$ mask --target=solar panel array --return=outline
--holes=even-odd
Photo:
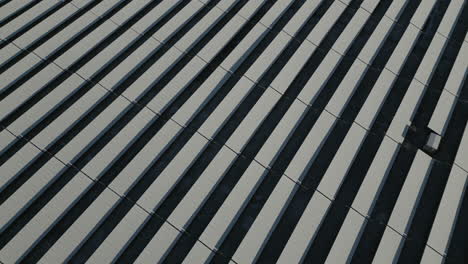
[[[277,263],[468,263],[468,196],[465,192],[468,174],[468,86],[466,82],[468,59],[468,4],[463,0],[134,0],[4,0],[0,2],[1,47],[0,90],[0,261],[4,263],[112,263]]]

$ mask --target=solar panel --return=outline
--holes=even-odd
[[[468,175],[467,30],[468,7],[465,0],[307,0],[190,0],[164,1],[160,0],[104,1],[87,0],[43,1],[2,0],[0,10],[0,263],[121,263],[466,263],[468,204],[465,189]]]

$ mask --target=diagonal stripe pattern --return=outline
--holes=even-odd
[[[287,263],[467,263],[468,196],[465,192],[468,175],[468,2],[462,0],[62,0],[2,0],[0,10],[0,263]]]

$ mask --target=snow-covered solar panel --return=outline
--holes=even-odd
[[[138,0],[127,1],[109,0],[1,0],[0,9],[0,263],[387,263],[467,263],[468,197],[466,191],[468,172],[468,48],[468,3],[464,0]]]

